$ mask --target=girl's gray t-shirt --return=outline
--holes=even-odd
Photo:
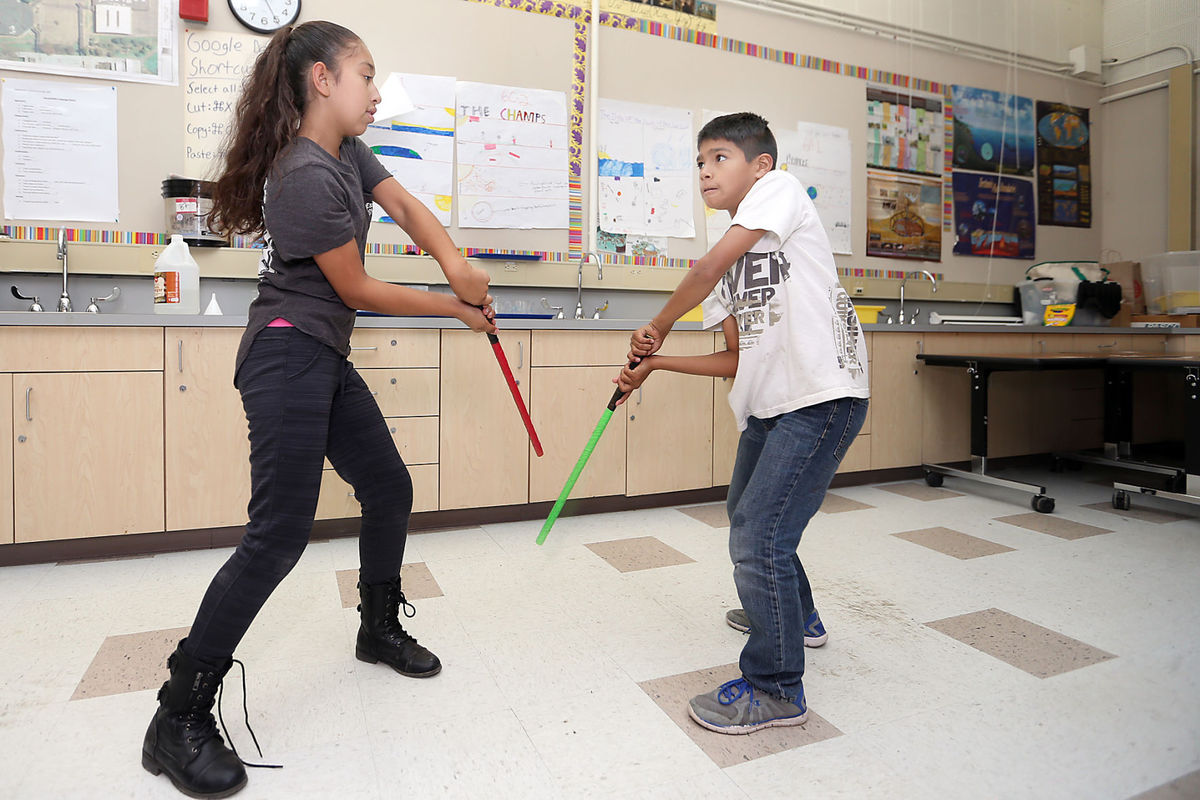
[[[276,318],[284,318],[296,328],[345,356],[350,354],[349,341],[357,312],[343,303],[314,260],[314,256],[355,241],[361,259],[364,255],[373,206],[372,190],[390,175],[367,146],[357,137],[343,138],[339,158],[335,158],[308,137],[298,137],[278,156],[266,182],[263,200],[264,248],[259,267],[258,294],[249,307],[247,327],[240,344],[235,367],[235,376],[258,333]]]

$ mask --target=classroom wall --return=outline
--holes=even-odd
[[[892,270],[926,266],[952,280],[1009,285],[1019,279],[1029,262],[953,256],[951,238],[944,233],[940,265],[865,257],[865,81],[766,61],[636,33],[600,27],[598,49],[601,66],[598,82],[601,97],[690,108],[698,125],[703,109],[730,110],[746,107],[762,112],[777,126],[793,127],[800,120],[847,127],[852,137],[854,178],[853,256],[838,256],[839,266]],[[570,92],[573,25],[569,21],[456,0],[392,0],[382,3],[359,0],[305,0],[302,19],[331,18],[360,32],[373,52],[380,72],[405,71],[455,75],[459,79],[528,86]],[[1074,79],[1030,72],[739,7],[719,5],[719,33],[750,42],[948,83],[959,83],[1095,108],[1100,88]],[[118,83],[121,230],[157,231],[163,228],[159,182],[170,173],[183,170],[184,88]],[[1054,11],[1053,48],[1100,41],[1098,0],[1061,0],[1044,6]],[[1101,247],[1100,208],[1092,229],[1038,227],[1037,260],[1097,258]],[[566,251],[567,231],[453,230],[452,235],[460,246]],[[1030,41],[1050,48],[1045,14],[1033,0],[1021,0],[1008,32],[1018,43]],[[1105,132],[1100,125],[1093,138],[1094,190],[1098,199],[1104,193],[1107,170],[1116,169],[1124,153],[1103,160]],[[986,16],[969,25],[953,3],[919,3],[921,19],[940,19],[938,8],[960,22],[951,31],[985,33]],[[697,240],[671,240],[670,256],[696,257],[706,249],[700,199],[696,199]],[[212,2],[207,30],[243,32],[224,3]],[[375,225],[371,240],[384,243],[408,241],[395,226]],[[0,76],[90,82],[86,80],[0,71]],[[909,7],[894,0],[888,12]]]

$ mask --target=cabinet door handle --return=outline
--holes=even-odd
[[[370,393],[373,397],[377,397],[379,393],[376,391],[371,391]]]
[[[30,408],[32,387],[26,387],[25,407],[26,419],[28,421],[32,421],[31,410]]]
[[[1106,344],[1097,344],[1098,349],[1114,348],[1117,343],[1115,339],[1112,343]]]
[[[521,369],[523,366],[523,341],[518,340],[517,344],[518,350],[518,358],[517,369]]]
[[[369,346],[357,347],[351,346],[351,351],[374,351],[379,349],[378,346]]]
[[[642,403],[642,387],[638,386],[638,394],[636,403],[639,405]]]
[[[183,344],[182,340],[179,340],[178,345],[178,369],[181,374],[184,370],[183,359]]]

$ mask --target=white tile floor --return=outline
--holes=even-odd
[[[823,798],[1069,798],[1186,797],[1200,786],[1200,531],[1197,508],[1139,499],[1173,515],[1147,520],[1089,507],[1110,497],[1095,473],[1037,473],[1059,502],[1054,516],[1110,531],[1069,540],[997,520],[1029,510],[1020,494],[947,482],[959,495],[923,501],[873,484],[833,491],[870,507],[817,515],[800,546],[831,640],[809,654],[806,689],[811,709],[840,734],[721,768],[638,684],[735,663],[743,638],[721,620],[736,601],[726,547],[727,530],[670,508],[560,519],[544,547],[534,545],[540,520],[413,535],[406,561],[424,563],[443,594],[420,601],[408,628],[442,657],[446,669],[432,680],[410,680],[352,657],[358,615],[340,601],[336,572],[358,566],[355,540],[316,541],[266,606],[237,654],[247,665],[251,720],[267,759],[284,770],[252,770],[243,798],[757,798],[791,796]],[[187,626],[210,578],[229,550],[88,563],[0,568],[0,798],[180,797],[168,782],[140,768],[139,745],[155,703],[153,687],[71,700],[107,637]],[[1043,679],[933,629],[927,623],[995,608],[1115,657]],[[621,573],[585,544],[651,536],[694,561]],[[892,535],[936,526],[1005,546],[1012,550],[964,559]],[[234,667],[224,716],[245,756],[253,749],[239,712],[240,688]],[[166,676],[161,662],[152,674],[132,677],[154,686]]]

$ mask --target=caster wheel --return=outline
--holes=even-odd
[[[939,473],[930,472],[926,472],[924,478],[928,486],[933,487],[939,487],[943,485],[944,480],[944,476]]]
[[[1128,493],[1123,490],[1114,490],[1112,497],[1112,504],[1113,508],[1121,510],[1129,510],[1131,507],[1131,499]]]
[[[1055,507],[1055,503],[1054,499],[1044,495],[1037,495],[1032,498],[1031,503],[1031,507],[1036,511],[1040,513],[1051,513]]]

